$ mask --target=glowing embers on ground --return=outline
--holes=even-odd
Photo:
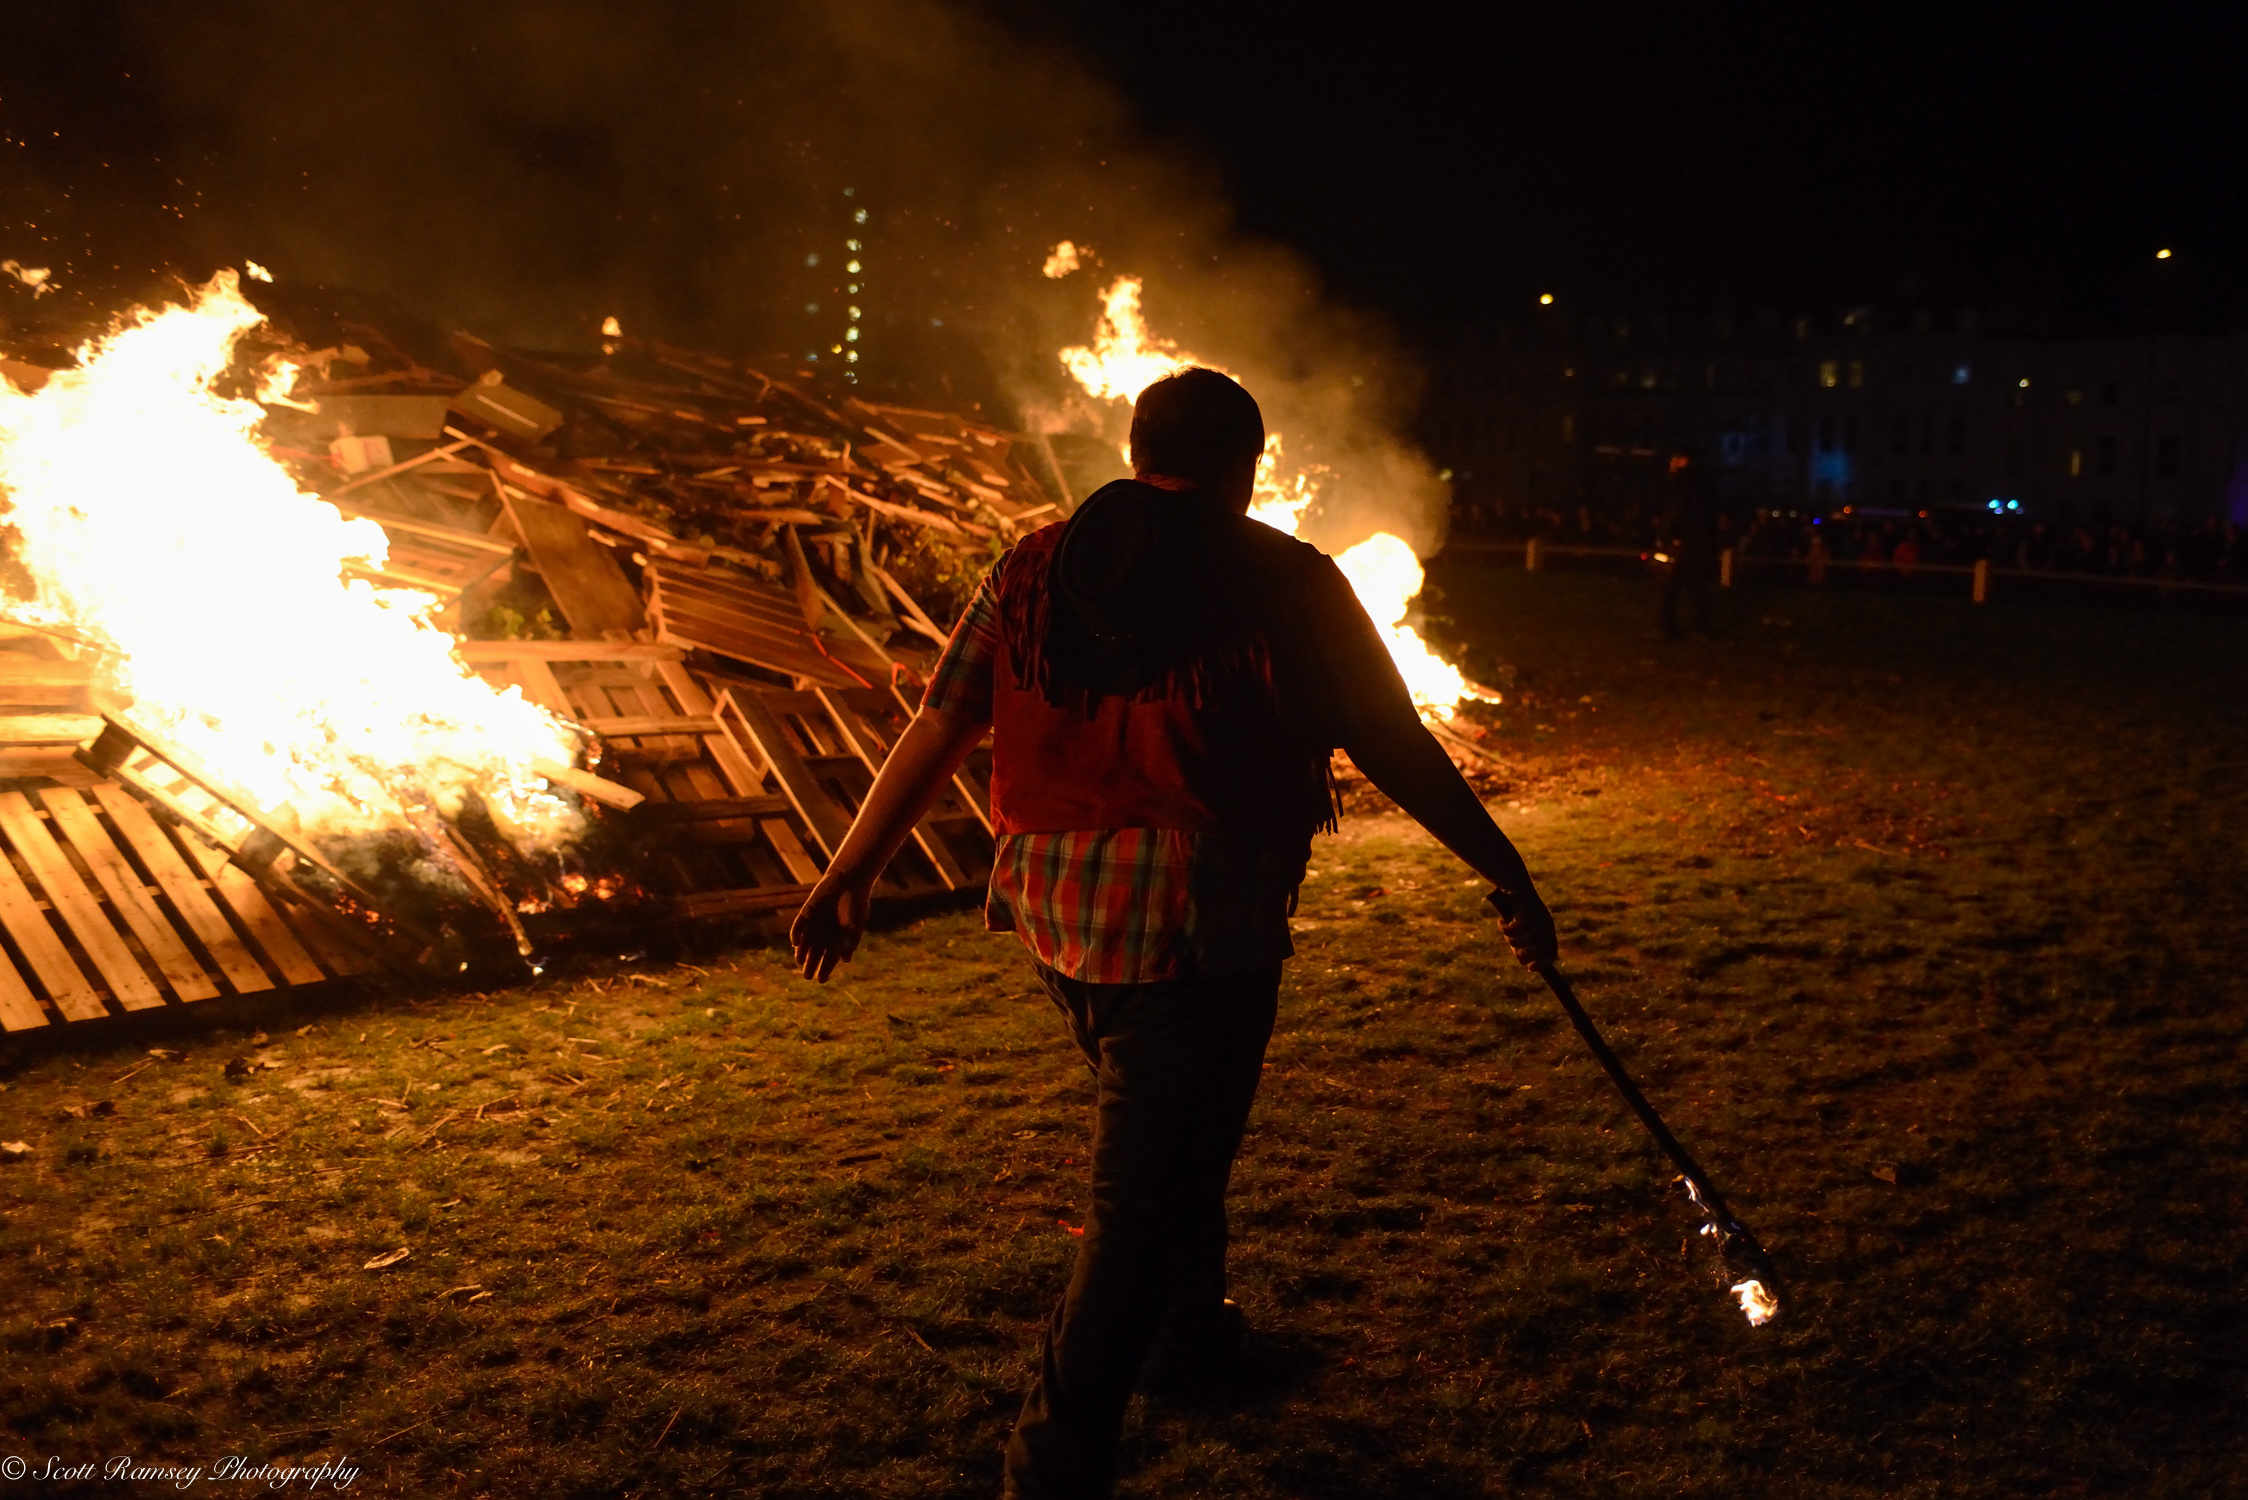
[[[501,834],[526,852],[553,847],[580,831],[580,814],[533,769],[535,763],[574,764],[578,734],[542,709],[480,680],[453,654],[454,639],[428,619],[434,597],[345,577],[347,564],[380,564],[389,543],[376,522],[350,519],[298,486],[252,435],[263,414],[257,402],[220,395],[240,337],[262,320],[223,271],[185,305],[135,312],[31,396],[0,383],[0,499],[5,505],[8,613],[25,622],[60,628],[99,649],[101,681],[136,722],[194,754],[268,809],[289,808],[307,835],[338,836],[412,827],[432,816],[455,819],[472,793],[480,797]],[[295,372],[283,365],[263,374],[260,399],[285,398]]]
[[[1335,558],[1380,631],[1422,715],[1438,721],[1450,719],[1463,699],[1481,696],[1458,670],[1435,655],[1403,619],[1423,584],[1423,568],[1409,545],[1391,533],[1378,532]],[[1097,399],[1131,402],[1153,382],[1187,367],[1221,368],[1151,333],[1140,305],[1142,280],[1122,275],[1101,293],[1102,310],[1091,344],[1062,349],[1060,361],[1086,392]],[[1328,472],[1320,465],[1286,468],[1281,434],[1270,433],[1258,466],[1250,517],[1294,536]]]

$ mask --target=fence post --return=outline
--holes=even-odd
[[[1991,567],[1989,559],[1978,559],[1973,568],[1972,599],[1974,603],[1983,604],[1988,602]]]
[[[1534,536],[1527,541],[1525,553],[1525,570],[1529,572],[1536,572],[1539,568],[1539,539]]]
[[[1729,588],[1733,587],[1734,561],[1734,549],[1726,548],[1720,553],[1720,587]]]

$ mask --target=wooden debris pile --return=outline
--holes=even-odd
[[[520,351],[359,310],[271,307],[273,345],[305,367],[289,405],[271,406],[265,439],[308,490],[383,527],[392,545],[375,579],[432,593],[472,669],[584,727],[595,739],[586,770],[555,768],[632,858],[611,877],[528,891],[468,858],[500,928],[547,943],[595,908],[682,920],[785,916],[826,866],[914,705],[926,669],[974,578],[1016,537],[1065,513],[1067,484],[1044,442],[958,414],[877,404],[796,370],[612,337],[597,358]],[[258,815],[87,701],[87,669],[65,641],[25,631],[0,646],[0,1029],[12,1030],[424,961],[436,948],[310,849],[289,844]],[[899,902],[980,890],[992,859],[986,755],[977,754],[884,876],[877,895]],[[26,386],[42,372],[13,362],[6,377]]]

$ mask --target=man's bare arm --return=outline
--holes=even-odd
[[[979,719],[925,710],[917,713],[883,765],[832,863],[813,889],[791,925],[790,938],[795,966],[807,977],[824,983],[838,964],[850,958],[866,925],[872,886],[987,728]]]
[[[1552,920],[1517,850],[1500,830],[1436,739],[1413,716],[1385,714],[1379,723],[1359,728],[1345,747],[1356,765],[1392,800],[1485,879],[1497,886],[1503,899],[1502,931],[1525,966],[1554,960],[1556,941]]]

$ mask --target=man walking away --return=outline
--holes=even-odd
[[[1005,1453],[1005,1494],[1027,1500],[1107,1496],[1113,1485],[1122,1420],[1143,1363],[1159,1337],[1182,1356],[1221,1358],[1239,1338],[1240,1310],[1226,1298],[1224,1193],[1259,1079],[1290,941],[1288,924],[1315,832],[1334,823],[1329,753],[1341,746],[1378,787],[1504,894],[1506,939],[1526,964],[1554,956],[1553,924],[1521,860],[1421,722],[1378,634],[1330,558],[1246,516],[1264,425],[1250,394],[1219,373],[1189,368],[1154,384],[1136,402],[1130,442],[1136,478],[1104,486],[1066,521],[1024,537],[984,577],[935,669],[920,710],[878,776],[840,851],[791,926],[800,970],[821,982],[856,949],[876,878],[988,725],[993,732],[992,811],[998,838],[985,915],[991,929],[1016,931],[1097,1082],[1088,1223],[1067,1288],[1048,1322],[1038,1373]]]

